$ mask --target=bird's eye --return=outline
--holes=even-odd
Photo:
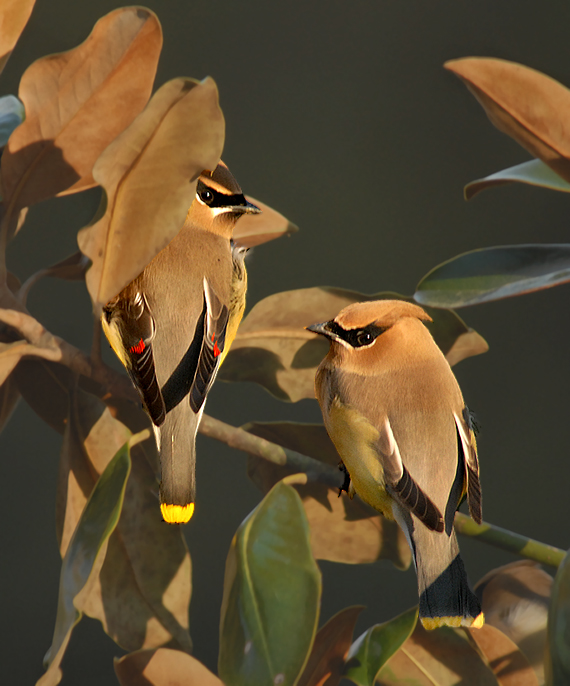
[[[208,189],[203,189],[199,191],[199,196],[202,201],[206,204],[209,205],[213,202],[214,198],[214,196],[213,192]]]
[[[371,333],[365,330],[362,330],[356,333],[356,339],[358,346],[363,346],[371,343],[374,339]]]

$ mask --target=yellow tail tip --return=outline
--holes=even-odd
[[[178,524],[187,523],[191,518],[194,512],[195,503],[190,503],[186,505],[177,505],[161,503],[160,508],[164,521],[171,524]]]
[[[444,626],[455,627],[480,628],[484,625],[485,621],[484,613],[482,611],[476,618],[460,616],[423,617],[421,617],[421,622],[425,630],[432,630]]]

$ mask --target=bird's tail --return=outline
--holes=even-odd
[[[196,454],[195,447],[195,439],[201,413],[194,413],[187,402],[182,402],[168,413],[162,426],[155,430],[159,449],[161,470],[160,497],[160,506],[163,517],[166,522],[174,524],[187,523],[194,513],[196,488],[195,473]]]
[[[425,629],[432,629],[442,626],[480,628],[485,623],[479,600],[471,589],[460,554],[455,532],[452,527],[451,533],[430,531],[415,517],[406,513],[396,518],[407,535],[413,553],[418,582],[419,602],[419,616]]]

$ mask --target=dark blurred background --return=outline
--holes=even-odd
[[[297,235],[257,248],[249,261],[249,307],[273,292],[327,284],[370,293],[388,289],[410,295],[421,277],[436,264],[467,250],[500,244],[569,241],[569,196],[519,185],[488,191],[466,204],[461,191],[466,182],[529,159],[529,155],[493,127],[466,88],[441,66],[448,59],[471,55],[500,57],[524,63],[570,85],[569,3],[522,0],[480,0],[476,3],[370,0],[292,0],[288,2],[155,0],[148,3],[162,21],[165,42],[156,85],[176,76],[215,77],[227,126],[224,157],[245,191],[281,211],[302,229]],[[467,401],[478,415],[485,519],[562,548],[568,548],[568,386],[569,286],[563,287],[459,311],[463,318],[489,341],[489,353],[461,362],[455,370]],[[42,657],[52,641],[60,563],[55,534],[54,503],[60,440],[22,401],[0,438],[2,468],[0,595],[0,683],[32,685],[42,673]],[[260,498],[245,475],[245,456],[203,437],[198,437],[198,511],[185,532],[192,555],[194,592],[189,615],[196,658],[216,669],[219,614],[225,558],[234,531]],[[353,566],[322,563],[324,582],[321,624],[346,605],[365,604],[355,635],[417,603],[415,572],[400,573],[387,563]],[[40,0],[1,79],[0,94],[17,93],[19,77],[33,59],[71,48],[86,38],[97,18],[121,4],[113,0]],[[21,278],[76,251],[76,232],[90,220],[99,202],[97,190],[35,206],[9,252],[9,267]],[[216,384],[206,411],[236,426],[251,420],[321,420],[316,401],[284,405],[253,385]],[[84,285],[48,280],[32,292],[29,308],[53,332],[86,349],[90,347],[90,303]],[[84,618],[74,632],[63,666],[63,686],[115,684],[111,656],[123,654],[94,621]],[[471,540],[461,539],[461,549],[472,581],[514,557]]]

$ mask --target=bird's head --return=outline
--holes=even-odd
[[[231,237],[236,220],[244,214],[256,214],[262,211],[246,199],[238,183],[226,165],[221,161],[213,171],[204,171],[197,180],[196,196],[189,213],[193,222],[206,229],[225,236]]]
[[[351,352],[369,350],[373,348],[380,336],[405,321],[416,320],[432,321],[422,308],[414,304],[398,300],[380,300],[352,304],[343,309],[334,319],[305,327],[310,331],[327,337],[331,342],[333,348],[339,347]]]

